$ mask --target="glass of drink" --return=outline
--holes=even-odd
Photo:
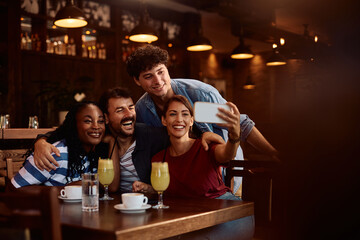
[[[113,163],[112,159],[108,158],[105,159],[99,158],[98,165],[98,169],[99,179],[100,183],[104,186],[105,191],[104,196],[99,200],[111,200],[115,199],[111,197],[108,195],[108,188],[109,184],[111,184],[114,178],[114,172]]]
[[[98,174],[96,173],[86,173],[82,174],[82,210],[85,211],[89,212],[98,211],[99,207],[99,185]]]
[[[153,188],[158,192],[159,196],[157,205],[153,206],[153,208],[158,209],[165,209],[170,207],[165,205],[163,203],[163,192],[168,188],[170,181],[170,179],[168,167],[168,163],[166,162],[153,162],[152,164],[151,179],[151,183]]]

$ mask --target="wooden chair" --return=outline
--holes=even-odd
[[[272,218],[272,209],[273,187],[273,180],[276,171],[279,165],[279,162],[267,160],[245,160],[241,161],[237,160],[231,160],[228,167],[226,168],[225,185],[231,187],[231,181],[234,176],[243,177],[242,196],[241,196],[243,200],[251,201],[255,201],[255,215],[260,222],[262,217],[264,219],[264,212],[267,212],[266,221],[271,222]],[[257,210],[260,210],[262,216],[256,216]],[[264,198],[267,199],[264,202]]]
[[[41,187],[37,189],[33,189],[30,191],[22,189],[4,193],[0,193],[0,227],[6,227],[5,231],[17,229],[17,230],[28,229],[32,230],[35,229],[40,230],[41,234],[39,234],[43,240],[60,240],[61,238],[60,207],[58,198],[57,200],[58,190],[56,187]]]
[[[5,178],[11,179],[20,169],[23,165],[24,160],[25,162],[25,157],[27,150],[28,149],[14,149],[10,150],[0,150],[0,187],[4,187],[5,185]]]

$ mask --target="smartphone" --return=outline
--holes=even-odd
[[[207,102],[195,102],[194,107],[194,115],[195,121],[199,122],[210,123],[226,123],[225,121],[217,116],[215,115],[219,112],[218,108],[220,107],[225,109],[230,110],[230,107],[228,105],[224,104],[213,103]]]

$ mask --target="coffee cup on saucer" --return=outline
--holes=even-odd
[[[81,199],[82,197],[82,186],[65,186],[60,192],[60,194],[62,198],[73,199]]]
[[[147,204],[148,202],[148,198],[141,193],[125,193],[121,195],[122,199],[122,202],[125,208],[130,209],[140,209],[142,206]]]

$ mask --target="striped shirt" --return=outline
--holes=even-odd
[[[135,181],[140,181],[140,178],[139,178],[133,163],[132,156],[132,154],[134,150],[136,145],[136,141],[134,141],[134,142],[128,149],[124,155],[120,157],[120,169],[121,175],[120,188],[121,192],[132,192],[132,183]]]
[[[60,153],[60,158],[54,154],[51,154],[59,164],[59,167],[56,168],[56,170],[52,170],[49,172],[45,170],[41,171],[35,165],[34,161],[33,154],[27,158],[23,167],[19,171],[11,180],[12,184],[17,188],[30,185],[60,186],[63,186],[69,183],[81,180],[81,176],[80,173],[76,173],[74,177],[67,182],[66,175],[67,177],[68,161],[68,150],[65,139],[59,141],[52,144],[59,149]],[[87,158],[87,155],[82,159],[84,166],[84,173],[89,172],[89,167],[90,163]],[[93,170],[96,172],[96,169]]]

